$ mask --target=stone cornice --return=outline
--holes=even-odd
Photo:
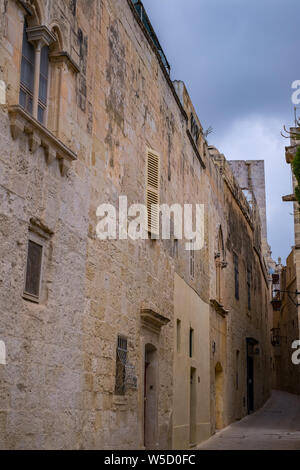
[[[8,114],[10,121],[10,127],[12,138],[15,140],[24,134],[28,137],[29,151],[35,153],[38,148],[42,146],[48,165],[50,165],[55,159],[59,160],[61,174],[65,175],[69,169],[71,162],[77,160],[76,154],[58,139],[46,128],[30,115],[19,105],[13,105],[15,106],[4,107],[8,109]]]
[[[294,194],[290,194],[290,195],[283,196],[282,199],[283,202],[296,202],[297,200]]]

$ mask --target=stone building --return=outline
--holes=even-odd
[[[170,67],[141,2],[128,0],[0,0],[0,73],[1,87],[0,130],[2,149],[0,156],[0,340],[6,356],[0,368],[0,447],[7,449],[143,449],[189,448],[209,437],[214,431],[260,407],[269,396],[271,371],[269,287],[265,259],[265,220],[261,207],[254,198],[249,203],[223,154],[206,142],[201,124],[184,84],[170,79]],[[135,240],[123,235],[113,240],[100,240],[97,234],[99,206],[104,203],[119,207],[120,196],[127,196],[129,204],[191,204],[204,206],[203,247],[195,251],[186,249],[186,240],[178,237],[170,214],[171,237]],[[148,217],[148,231],[159,232],[159,217]]]
[[[272,334],[272,342],[274,350],[274,358],[275,362],[274,373],[274,387],[292,393],[300,394],[300,358],[298,353],[296,364],[292,359],[293,353],[297,354],[300,344],[300,319],[299,308],[300,298],[298,292],[300,292],[300,230],[299,205],[294,194],[295,187],[297,184],[295,177],[291,170],[292,178],[293,193],[282,197],[284,202],[293,202],[295,243],[286,261],[286,266],[282,266],[280,261],[277,265],[273,277],[273,302],[274,312]],[[290,128],[291,141],[290,145],[286,147],[286,162],[291,165],[300,143],[298,139],[299,128]]]

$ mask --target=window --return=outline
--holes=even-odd
[[[147,220],[148,232],[154,235],[159,236],[159,215],[160,193],[160,158],[158,154],[151,150],[147,150],[147,166],[146,189]]]
[[[47,105],[48,85],[49,61],[48,57],[49,53],[49,48],[46,46],[44,46],[41,51],[40,75],[39,86],[38,114],[38,118],[39,122],[44,123],[45,121],[45,114]]]
[[[233,256],[234,260],[234,270],[235,288],[235,297],[238,301],[239,299],[239,272],[238,261],[238,257],[235,253]]]
[[[219,230],[218,239],[217,251],[215,255],[216,269],[216,298],[217,300],[221,305],[222,301],[222,290],[223,284],[222,273],[222,269],[226,267],[225,256],[224,244],[223,239],[223,234],[221,226],[220,226]]]
[[[195,118],[193,114],[191,114],[191,133],[195,142],[197,143],[200,135],[200,130],[198,126]]]
[[[193,280],[194,279],[195,273],[195,254],[194,245],[194,241],[191,241],[190,244],[189,258],[190,276]]]
[[[24,297],[35,302],[39,302],[40,297],[41,281],[42,266],[43,254],[43,246],[30,239],[29,239],[28,243],[27,258],[26,271],[25,282]]]
[[[180,353],[181,347],[181,322],[178,318],[177,320],[177,353]]]
[[[190,329],[189,336],[189,357],[191,358],[193,357],[194,341],[194,331],[191,327]]]
[[[127,339],[122,336],[118,336],[117,348],[116,355],[116,371],[115,394],[118,395],[125,395],[126,375],[127,353],[128,355],[127,346]]]
[[[23,36],[22,57],[21,68],[20,91],[20,96],[19,100],[20,104],[28,113],[32,114],[33,110],[33,100],[34,84],[35,62],[35,51],[34,47],[28,40],[26,31],[27,27],[27,23],[25,21],[24,26]]]
[[[24,23],[23,37],[22,54],[19,103],[23,108],[42,124],[46,123],[46,114],[48,94],[49,62],[49,45],[56,40],[55,36],[50,32],[46,26],[37,26],[29,29],[26,20]]]

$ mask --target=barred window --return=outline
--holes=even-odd
[[[116,370],[115,393],[117,395],[125,395],[126,369],[128,351],[127,350],[127,339],[122,336],[118,336],[117,348],[116,355]]]

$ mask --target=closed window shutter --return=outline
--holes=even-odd
[[[160,158],[158,154],[151,150],[147,150],[147,170],[146,193],[147,215],[147,224],[148,232],[155,235],[159,236],[159,215],[160,193]]]
[[[40,291],[41,268],[42,266],[42,256],[43,246],[39,245],[31,240],[29,240],[28,245],[27,265],[26,272],[25,293],[37,298],[39,297]]]

